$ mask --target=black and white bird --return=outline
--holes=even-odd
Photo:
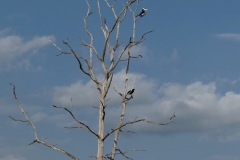
[[[142,8],[142,11],[135,17],[140,17],[140,18],[144,16],[146,13],[148,9],[146,8]]]

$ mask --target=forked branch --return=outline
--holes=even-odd
[[[70,50],[71,51],[67,52],[62,49],[56,44],[51,40],[49,38],[50,43],[56,47],[61,53],[58,55],[67,54],[72,54],[73,56],[77,61],[79,65],[79,69],[93,81],[97,85],[98,89],[99,90],[100,90],[99,87],[100,84],[94,72],[92,67],[89,63],[87,59],[81,56],[78,56],[76,52],[74,50],[70,45],[67,40],[63,41],[63,42]],[[86,66],[87,66],[88,70],[87,72],[83,67],[82,61],[84,61]]]
[[[54,150],[62,153],[74,160],[79,160],[78,158],[66,151],[57,147],[54,145],[52,145],[42,140],[38,137],[38,131],[34,124],[28,116],[27,114],[21,105],[18,98],[16,94],[16,88],[14,84],[10,83],[10,84],[12,87],[12,89],[15,101],[18,108],[19,108],[25,119],[26,120],[22,120],[16,119],[11,116],[9,116],[12,120],[22,122],[28,123],[31,127],[33,129],[34,135],[34,139],[29,145],[36,143],[42,144],[43,145]]]
[[[121,60],[122,62],[122,58],[124,54],[125,54],[127,50],[129,50],[133,47],[138,45],[144,41],[145,40],[145,36],[150,33],[154,31],[152,30],[150,31],[149,31],[143,34],[139,40],[137,41],[133,41],[132,38],[130,38],[128,43],[121,52],[112,68],[111,68],[109,72],[115,69],[118,65]],[[138,57],[142,58],[142,56],[141,55],[135,56],[130,55],[132,54],[127,55],[130,56],[127,58],[138,58]],[[124,60],[126,61],[129,59]]]

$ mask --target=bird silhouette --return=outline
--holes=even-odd
[[[127,93],[128,95],[132,95],[134,93],[135,89],[131,89],[133,90],[129,90]]]

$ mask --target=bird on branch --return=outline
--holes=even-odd
[[[145,16],[146,13],[148,9],[146,8],[142,8],[142,11],[135,17],[140,17],[140,18],[144,16]]]
[[[135,89],[132,89],[127,92],[128,95],[132,95],[134,93]]]

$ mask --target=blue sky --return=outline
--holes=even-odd
[[[137,88],[134,98],[129,104],[127,118],[144,117],[158,121],[166,121],[175,111],[176,117],[173,124],[163,127],[144,125],[137,125],[130,128],[138,134],[123,134],[119,145],[126,150],[133,149],[146,151],[129,152],[130,157],[140,160],[153,160],[160,159],[173,160],[178,159],[193,160],[239,160],[240,130],[240,69],[240,9],[240,0],[203,0],[199,1],[185,0],[172,0],[168,1],[158,0],[143,0],[139,6],[148,8],[148,14],[137,22],[137,37],[150,30],[154,30],[140,46],[136,47],[134,51],[143,55],[143,59],[133,60],[132,66],[130,70],[130,86]],[[70,56],[55,56],[60,52],[48,42],[49,37],[64,48],[61,42],[67,38],[74,48],[82,54],[87,55],[87,50],[80,45],[80,37],[86,38],[83,27],[82,18],[85,14],[86,8],[83,0],[64,1],[60,0],[25,1],[9,0],[1,3],[0,16],[0,118],[0,160],[29,160],[52,159],[67,160],[67,157],[36,144],[29,146],[33,139],[33,132],[28,125],[11,121],[8,116],[21,117],[13,99],[10,83],[14,83],[17,88],[17,93],[22,105],[26,110],[38,128],[40,137],[69,151],[82,159],[87,159],[96,154],[96,139],[82,130],[63,129],[64,126],[74,125],[73,121],[65,112],[51,108],[52,104],[69,106],[71,110],[75,112],[81,120],[96,128],[96,110],[90,106],[97,106],[95,90],[90,82],[78,70],[78,66]],[[110,106],[107,125],[108,129],[115,124],[116,114],[119,110],[118,106],[119,98],[113,91],[109,106]],[[89,23],[90,28],[95,35],[97,49],[101,49],[100,34],[97,29],[99,22],[93,18]],[[124,65],[120,65],[115,75],[114,84],[115,88],[121,88]],[[130,23],[123,26],[121,43],[125,45],[128,41]],[[106,152],[110,147],[107,140]]]

